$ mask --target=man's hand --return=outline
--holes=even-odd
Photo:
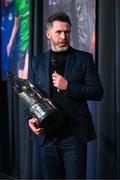
[[[54,72],[52,75],[52,79],[54,87],[55,87],[60,90],[64,90],[63,91],[67,89],[68,82],[65,78],[58,74],[59,73]]]
[[[32,118],[31,120],[30,118],[28,122],[29,126],[33,132],[37,135],[41,134],[44,130],[43,128],[39,128],[38,125],[38,120],[36,118]]]

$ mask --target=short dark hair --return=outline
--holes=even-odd
[[[52,27],[54,21],[56,20],[64,22],[68,22],[71,27],[71,22],[69,17],[66,13],[62,12],[57,12],[48,17],[48,19],[46,23],[47,28]]]

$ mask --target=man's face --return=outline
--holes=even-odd
[[[46,33],[47,34],[47,38],[51,41],[51,46],[52,50],[57,52],[60,51],[66,51],[68,48],[70,41],[70,35],[71,31],[69,23],[65,22],[57,21],[57,20],[53,22],[53,26],[48,29]]]

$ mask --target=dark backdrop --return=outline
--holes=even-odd
[[[97,54],[98,70],[100,74],[103,84],[105,93],[103,99],[97,106],[97,127],[96,127],[98,138],[97,137],[96,158],[96,167],[94,175],[95,176],[90,178],[120,178],[120,140],[119,142],[120,134],[120,121],[119,123],[120,115],[120,83],[119,79],[120,75],[120,51],[119,53],[120,45],[120,24],[119,20],[120,14],[120,0],[98,0],[97,4]],[[5,174],[19,178],[36,178],[41,177],[40,166],[38,163],[38,158],[36,155],[37,150],[34,145],[32,145],[30,138],[30,133],[26,121],[23,121],[23,117],[25,116],[25,110],[17,96],[13,91],[9,83],[1,81],[0,94],[1,92],[0,101],[0,112],[1,116],[0,125],[0,140],[1,144],[0,149],[0,171]],[[31,0],[31,44],[30,42],[31,50],[31,57],[41,52],[43,47],[42,33],[43,21],[42,16],[43,18],[43,1],[36,0],[34,1]],[[91,161],[89,168],[92,168],[92,164],[95,163]]]
[[[117,106],[118,106],[116,93],[119,85],[120,85],[117,81],[117,77],[119,72],[120,72],[120,66],[118,72],[116,68],[116,62],[117,64],[118,60],[116,57],[116,53],[115,49],[117,44],[116,43],[117,35],[115,31],[115,30],[118,25],[117,18],[115,12],[117,12],[117,10],[116,5],[117,1],[111,1],[113,0],[108,1],[100,0],[98,4],[98,59],[98,69],[101,75],[105,92],[103,100],[101,104],[99,105],[98,110],[97,131],[98,135],[97,146],[97,177],[100,178],[116,178],[117,176],[117,163],[118,159],[117,159],[119,152],[117,152],[117,133],[118,119],[116,110]]]

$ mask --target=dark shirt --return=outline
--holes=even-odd
[[[51,97],[53,100],[57,105],[58,106],[62,109],[64,110],[63,95],[64,97],[63,91],[58,92],[56,87],[53,86],[52,79],[52,75],[56,70],[56,72],[64,77],[66,63],[69,52],[69,50],[68,50],[64,52],[55,52],[51,51],[51,64],[50,68],[51,66],[50,71],[51,73],[50,74],[51,78],[50,76],[51,82]]]
[[[57,128],[57,133],[56,135],[60,137],[58,138],[62,138],[67,135],[68,136],[71,132],[69,128],[69,120],[68,115],[64,112],[65,108],[64,93],[64,91],[62,91],[58,92],[56,87],[53,86],[52,78],[52,74],[56,71],[56,72],[64,77],[65,69],[68,55],[69,55],[70,50],[68,50],[64,52],[55,52],[51,51],[51,56],[50,73],[50,78],[51,80],[50,84],[51,90],[51,98],[53,101],[57,106],[58,107],[62,110],[62,114],[63,116],[64,122],[60,128],[58,130]],[[49,134],[49,139],[51,138]]]

